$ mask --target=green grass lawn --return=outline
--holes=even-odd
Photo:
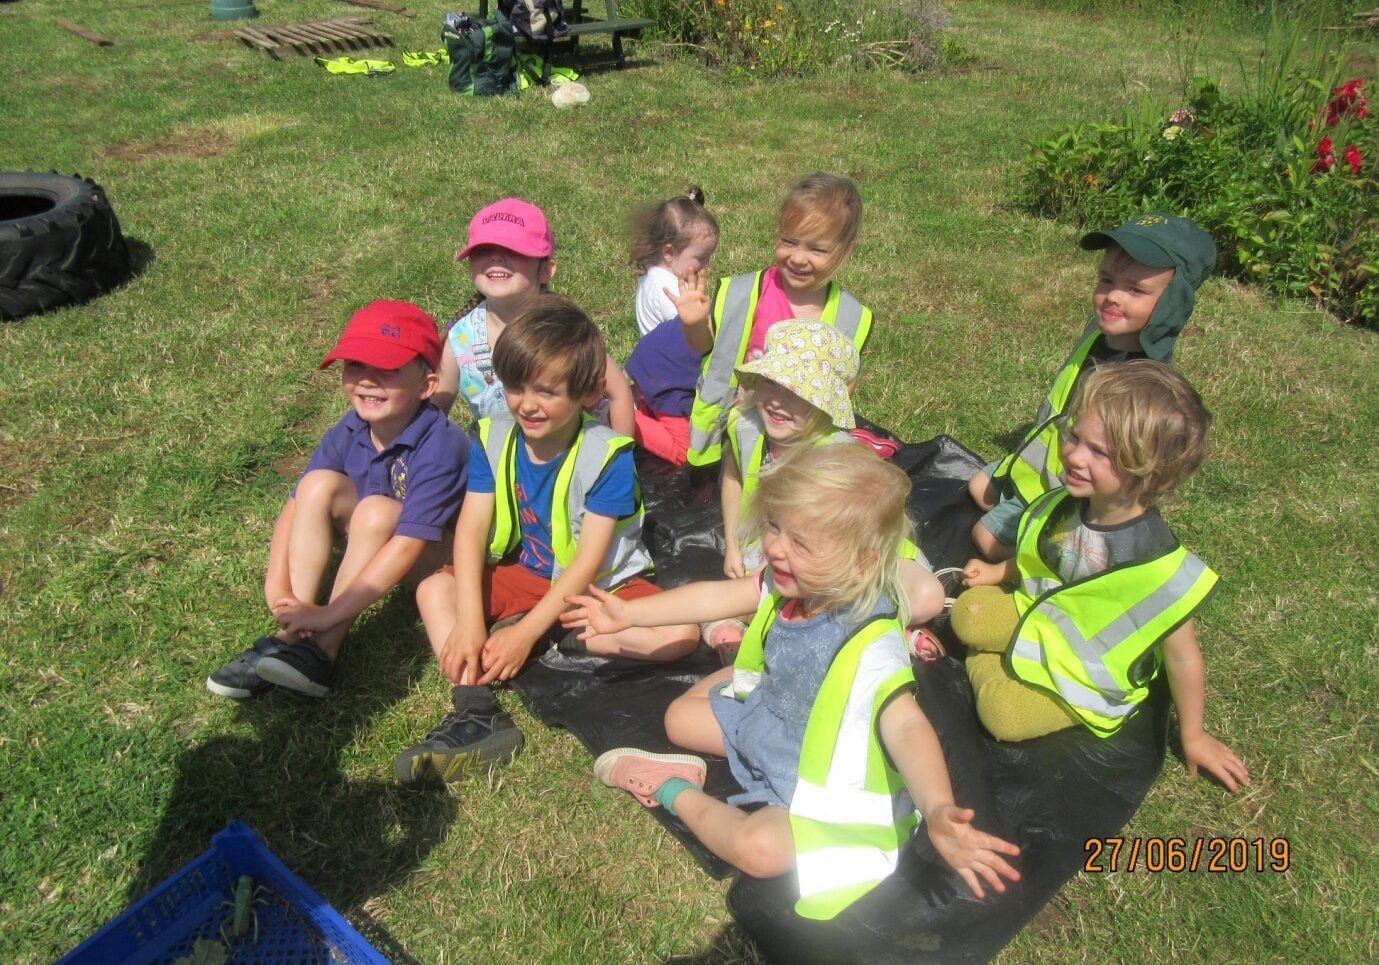
[[[101,182],[147,267],[127,287],[89,304],[0,327],[0,903],[0,961],[48,962],[199,851],[230,816],[251,822],[285,861],[357,924],[382,929],[419,961],[755,961],[750,944],[727,918],[723,892],[629,797],[595,786],[588,756],[570,735],[541,728],[505,693],[529,740],[516,763],[447,795],[404,794],[390,785],[392,756],[432,726],[449,698],[411,610],[397,598],[360,621],[332,698],[316,704],[279,694],[244,707],[206,693],[203,677],[268,627],[260,586],[271,525],[293,476],[342,405],[336,378],[315,368],[350,312],[373,297],[406,297],[444,318],[471,294],[452,257],[476,208],[507,193],[542,204],[558,236],[558,288],[586,306],[623,358],[633,345],[632,272],[622,265],[626,208],[701,184],[724,230],[715,270],[746,271],[767,263],[778,200],[796,178],[818,168],[855,177],[867,202],[861,245],[840,279],[875,310],[878,324],[859,392],[859,411],[911,440],[948,432],[986,456],[1031,413],[1087,315],[1094,260],[1076,249],[1077,230],[1024,217],[1009,207],[1026,142],[1070,121],[1100,119],[1147,94],[1172,104],[1175,40],[1151,21],[1086,18],[991,2],[953,3],[953,32],[976,64],[941,78],[840,74],[767,86],[730,80],[641,44],[636,70],[589,75],[590,106],[558,113],[539,95],[479,102],[450,95],[441,69],[400,69],[388,79],[330,76],[303,57],[277,62],[214,34],[205,2],[25,0],[0,5],[0,169],[78,171]],[[1255,784],[1235,798],[1170,759],[1128,835],[1289,837],[1294,865],[1288,873],[1079,876],[1005,952],[1002,961],[1363,961],[1379,957],[1373,908],[1379,905],[1379,565],[1379,341],[1300,302],[1279,303],[1227,280],[1208,283],[1177,357],[1216,415],[1213,457],[1167,518],[1225,582],[1198,625],[1209,670],[1208,725],[1250,763]],[[1208,30],[1200,64],[1232,82],[1259,47],[1247,26]],[[409,0],[415,20],[375,14],[402,47],[435,47],[445,2]],[[257,0],[265,23],[365,12],[325,0]],[[54,26],[64,16],[116,40],[98,49]]]

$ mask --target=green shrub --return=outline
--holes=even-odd
[[[1368,110],[1363,77],[1341,83],[1343,58],[1317,44],[1308,49],[1299,30],[1276,31],[1265,57],[1239,96],[1226,95],[1213,80],[1196,80],[1184,105],[1172,113],[1147,106],[1117,122],[1079,125],[1032,146],[1020,191],[1020,206],[1033,213],[1090,226],[1114,225],[1146,209],[1164,209],[1190,216],[1213,235],[1220,249],[1217,271],[1258,282],[1279,293],[1315,297],[1339,317],[1379,328],[1379,183],[1375,178],[1379,131]]]
[[[850,0],[624,0],[619,11],[656,20],[656,34],[671,43],[693,48],[713,65],[766,77],[807,74],[844,67],[886,67],[910,70],[931,70],[962,56],[943,31],[947,25],[947,11],[932,0],[881,0],[873,4],[859,4]]]

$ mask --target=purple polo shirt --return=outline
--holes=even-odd
[[[426,402],[388,448],[378,453],[373,443],[368,425],[352,409],[324,434],[302,475],[320,468],[346,474],[354,484],[359,500],[372,495],[384,495],[403,502],[395,534],[430,541],[441,541],[445,529],[454,523],[466,488],[470,442],[465,433],[432,404]]]

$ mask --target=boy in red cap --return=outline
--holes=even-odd
[[[265,599],[279,629],[212,673],[205,683],[211,692],[238,699],[256,696],[277,685],[317,698],[328,695],[342,641],[355,618],[403,580],[411,584],[440,565],[449,553],[454,521],[465,490],[469,447],[467,436],[429,401],[436,389],[441,346],[434,319],[411,302],[377,300],[354,313],[321,368],[342,360],[343,389],[352,409],[323,436],[275,523],[264,587]],[[343,539],[343,551],[326,605],[316,604],[335,544]]]

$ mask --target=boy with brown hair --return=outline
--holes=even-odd
[[[456,528],[454,563],[425,580],[418,589],[418,603],[432,648],[452,685],[453,711],[418,744],[403,751],[395,761],[398,780],[409,787],[433,786],[456,781],[476,767],[510,759],[522,744],[521,734],[486,686],[518,675],[537,644],[567,607],[564,597],[584,592],[591,583],[628,600],[660,592],[646,577],[653,565],[641,538],[643,510],[632,458],[633,440],[585,418],[584,407],[602,391],[607,356],[602,334],[579,307],[564,297],[547,294],[536,296],[496,343],[491,364],[502,383],[510,418],[481,419],[471,452],[469,484]],[[646,660],[672,660],[691,652],[698,644],[698,626],[689,625],[633,630],[580,640],[572,633],[561,642],[561,648]]]

